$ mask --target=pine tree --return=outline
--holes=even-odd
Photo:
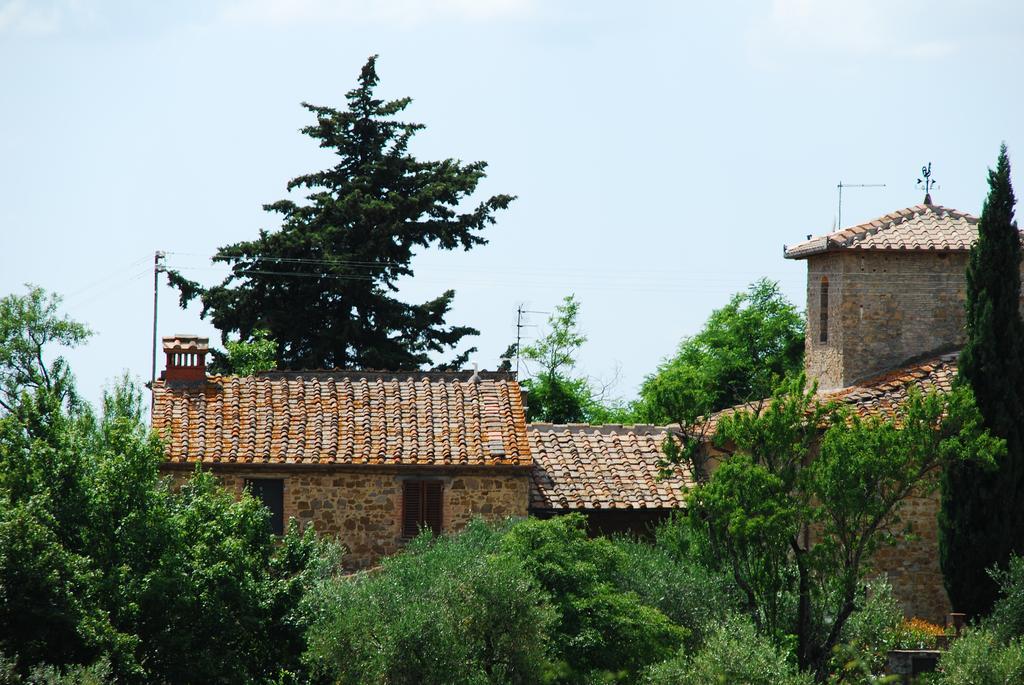
[[[182,305],[199,295],[204,310],[227,342],[229,334],[237,333],[240,341],[250,341],[257,330],[267,330],[277,345],[278,368],[365,368],[408,370],[431,364],[431,356],[456,347],[465,336],[479,334],[474,328],[444,324],[455,294],[451,289],[423,304],[408,304],[395,297],[398,279],[414,275],[410,264],[415,248],[469,249],[488,242],[478,234],[515,198],[498,194],[467,210],[459,211],[485,175],[486,162],[462,163],[458,160],[420,161],[408,152],[410,140],[424,125],[395,120],[411,101],[409,97],[385,102],[373,96],[378,80],[373,56],[362,69],[358,87],[347,93],[347,110],[302,103],[317,119],[301,131],[337,155],[334,167],[293,178],[286,187],[309,192],[303,204],[287,199],[263,207],[284,217],[279,231],[261,231],[257,239],[220,247],[213,260],[231,265],[232,273],[220,285],[206,289],[170,271],[170,281],[181,290]],[[467,350],[446,366],[464,363]]]
[[[940,559],[948,593],[955,610],[976,616],[988,614],[997,596],[997,586],[986,570],[994,565],[1005,566],[1012,551],[1024,552],[1024,428],[1024,328],[1020,313],[1020,235],[1013,219],[1015,201],[1010,178],[1010,165],[1004,143],[995,169],[988,172],[989,191],[978,225],[979,237],[971,251],[967,269],[966,342],[959,358],[959,381],[970,385],[988,428],[996,435],[1007,440],[1007,452],[994,471],[970,464],[955,464],[946,470],[942,484],[942,508],[940,516]]]

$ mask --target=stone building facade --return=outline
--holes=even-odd
[[[808,377],[817,381],[824,397],[853,404],[860,414],[890,416],[904,399],[910,386],[947,392],[956,373],[957,352],[965,340],[966,269],[970,247],[977,238],[977,218],[963,212],[934,205],[927,197],[923,204],[893,212],[875,220],[816,237],[785,249],[786,258],[807,260],[807,313],[805,364]],[[880,549],[873,560],[874,568],[887,576],[907,615],[938,621],[951,610],[939,564],[937,515],[940,507],[937,492],[910,498],[904,508],[902,518],[914,537]]]
[[[440,532],[459,529],[475,516],[497,519],[527,516],[532,461],[520,388],[508,375],[488,373],[268,372],[247,378],[205,375],[206,340],[192,336],[177,336],[163,340],[169,364],[154,388],[153,428],[166,440],[167,458],[163,470],[184,480],[198,465],[213,472],[229,488],[240,494],[246,488],[264,500],[271,512],[271,522],[278,533],[290,518],[338,538],[347,548],[344,564],[351,569],[364,568],[397,551],[423,525]]]
[[[929,203],[894,212],[881,218],[786,248],[786,258],[807,260],[807,317],[805,359],[808,375],[818,380],[822,391],[846,387],[919,357],[960,348],[964,339],[965,272],[969,249],[977,235],[976,217]]]
[[[345,545],[344,566],[353,570],[372,566],[382,557],[396,553],[409,540],[403,529],[403,483],[411,478],[440,481],[443,489],[441,531],[457,530],[476,516],[499,520],[527,515],[528,490],[529,482],[521,469],[491,470],[448,468],[419,469],[414,475],[404,469],[355,466],[339,466],[316,468],[297,466],[235,466],[220,464],[213,468],[223,486],[239,495],[252,481],[281,479],[283,483],[283,521],[295,520],[304,528],[310,524],[318,532],[334,536]],[[180,481],[188,477],[194,465],[168,465],[164,468]]]

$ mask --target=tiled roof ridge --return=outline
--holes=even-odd
[[[949,216],[956,219],[963,219],[973,224],[978,222],[978,217],[963,211],[932,204],[920,204],[897,210],[872,220],[844,228],[838,230],[825,236],[831,242],[841,237],[844,241],[849,241],[875,234],[882,230],[886,229],[927,213],[933,213],[940,217]]]
[[[611,434],[627,434],[631,433],[640,435],[659,434],[667,431],[678,430],[678,427],[671,425],[645,424],[594,424],[578,423],[558,424],[546,422],[527,423],[527,429],[548,432],[573,432]]]
[[[236,380],[243,381],[247,379],[262,380],[306,380],[324,382],[329,379],[339,382],[345,381],[388,382],[415,381],[438,382],[456,382],[467,383],[472,382],[473,371],[445,372],[424,371],[420,372],[350,371],[305,370],[301,371],[267,371],[248,376],[220,374],[207,374],[205,381],[169,381],[159,377],[154,383],[154,387],[174,387],[211,385],[224,387]],[[479,371],[477,377],[479,381],[489,381],[518,383],[515,372]]]
[[[337,379],[347,378],[355,380],[364,379],[380,379],[384,381],[421,380],[471,380],[474,374],[481,380],[518,380],[514,371],[496,371],[464,369],[451,371],[421,370],[398,371],[370,369],[362,370],[338,369],[301,369],[299,370],[280,370],[260,371],[255,374],[257,378],[270,378],[329,377]],[[212,379],[216,378],[225,379],[233,376],[212,375],[207,377]]]
[[[835,249],[861,248],[866,249],[895,249],[912,251],[953,252],[968,250],[973,239],[965,241],[966,236],[955,233],[944,235],[940,233],[936,244],[886,245],[873,244],[869,239],[912,220],[931,215],[937,220],[948,219],[955,221],[963,221],[970,226],[976,225],[979,221],[978,217],[967,212],[934,204],[920,204],[893,211],[871,220],[850,226],[840,228],[824,235],[809,236],[807,240],[785,247],[784,256],[788,258],[801,258]],[[868,241],[868,245],[861,244]]]

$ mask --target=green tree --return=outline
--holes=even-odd
[[[47,390],[61,400],[75,401],[73,380],[67,362],[60,356],[47,360],[53,345],[74,347],[87,340],[91,333],[87,327],[58,313],[60,297],[47,293],[41,288],[29,285],[26,295],[8,295],[0,300],[0,410],[10,412],[22,393],[42,389]]]
[[[834,646],[840,643],[845,623],[863,600],[861,591],[873,552],[890,538],[888,531],[898,529],[903,502],[912,495],[925,494],[937,486],[941,467],[964,460],[992,461],[1005,444],[985,431],[969,390],[963,387],[945,395],[912,393],[893,419],[863,419],[841,407],[823,406],[815,398],[816,387],[806,388],[802,374],[785,382],[771,399],[753,409],[737,411],[720,419],[716,440],[731,451],[707,482],[692,489],[688,499],[691,520],[705,533],[746,598],[748,612],[760,631],[780,641],[788,634],[796,635],[796,655],[801,668],[813,671],[820,682],[826,680]],[[805,541],[803,534],[813,525],[819,533]],[[821,436],[819,427],[828,416],[828,427]]]
[[[279,544],[269,534],[266,509],[248,495],[238,501],[206,474],[197,474],[176,493],[159,473],[164,447],[142,420],[147,407],[138,388],[124,380],[105,395],[102,411],[97,417],[87,403],[67,401],[75,395],[71,370],[41,344],[32,369],[10,384],[11,406],[0,418],[0,653],[15,659],[20,675],[37,667],[87,665],[104,659],[118,682],[255,682],[301,672],[300,657],[309,616],[298,606],[306,588],[319,576],[334,570],[335,548],[293,528]],[[57,313],[56,307],[34,305],[57,300],[35,289],[28,294],[3,299],[6,330],[85,330]],[[16,335],[1,341],[0,359],[15,359],[25,340]],[[47,342],[68,341],[52,334]]]
[[[587,378],[572,375],[579,351],[588,338],[578,327],[579,303],[573,294],[565,297],[548,320],[548,331],[533,344],[522,347],[522,358],[538,370],[521,383],[528,392],[527,420],[554,423],[599,423],[628,420],[629,413],[626,408],[603,402],[603,392],[596,390]],[[506,353],[514,352],[514,345]]]
[[[307,602],[316,607],[317,620],[310,632],[307,660],[334,681],[342,684],[389,683],[396,685],[506,685],[541,683],[549,659],[548,632],[557,618],[536,580],[526,571],[520,559],[498,553],[501,532],[476,519],[456,535],[436,538],[425,532],[400,554],[384,559],[378,572],[353,578],[340,578],[318,585]]]
[[[733,296],[725,306],[714,311],[699,333],[682,341],[675,356],[665,361],[642,385],[636,410],[642,420],[657,423],[674,422],[692,424],[699,417],[736,404],[768,397],[783,377],[801,371],[804,342],[804,323],[802,315],[782,294],[776,282],[762,279],[750,285],[747,291]]]
[[[501,551],[520,561],[548,595],[560,618],[549,636],[554,656],[560,666],[556,683],[633,682],[643,668],[671,656],[687,638],[688,630],[674,624],[659,610],[644,603],[637,594],[619,587],[616,582],[628,563],[625,553],[608,539],[587,537],[585,518],[576,514],[546,520],[528,519],[512,527],[501,541]]]
[[[229,340],[225,342],[225,352],[214,351],[210,370],[215,373],[244,376],[254,375],[259,372],[274,370],[277,366],[277,353],[278,345],[270,336],[270,332],[263,329],[256,329],[252,334],[249,340]]]
[[[462,163],[456,160],[420,161],[409,153],[410,140],[424,126],[395,119],[410,103],[409,97],[386,101],[376,98],[376,57],[371,57],[362,69],[358,86],[347,93],[347,110],[302,103],[317,121],[301,130],[335,155],[334,166],[290,180],[288,190],[302,189],[309,193],[303,204],[287,199],[264,206],[283,217],[280,231],[261,231],[257,239],[221,247],[212,260],[231,265],[232,273],[220,285],[205,289],[169,271],[170,281],[180,289],[182,304],[200,295],[204,312],[225,337],[233,332],[249,342],[257,329],[266,329],[278,345],[276,361],[281,368],[359,368],[404,370],[419,368],[477,331],[469,327],[444,324],[454,296],[452,289],[423,304],[407,304],[394,297],[399,279],[414,275],[410,264],[416,248],[468,249],[487,242],[479,233],[515,198],[498,194],[463,212],[462,208],[485,175],[485,162]]]
[[[957,610],[976,617],[989,613],[997,595],[997,586],[985,569],[1005,566],[1012,552],[1024,553],[1024,369],[1024,329],[1020,314],[1020,235],[1014,220],[1015,199],[1011,183],[1009,161],[1005,144],[1001,148],[995,170],[988,171],[989,190],[978,225],[978,241],[972,246],[967,270],[966,341],[959,360],[959,380],[972,388],[987,427],[995,434],[1006,439],[1008,450],[995,471],[972,463],[957,463],[944,474],[940,520],[940,560],[950,601]]]

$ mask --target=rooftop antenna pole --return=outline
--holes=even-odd
[[[158,296],[159,274],[164,271],[164,267],[163,260],[165,256],[164,252],[158,250],[154,254],[154,263],[153,280],[154,284],[153,293],[153,318],[152,341],[152,356],[151,379],[150,390],[151,388],[151,410],[153,405],[153,396],[152,391],[156,376],[157,352],[157,341],[158,325],[157,321],[158,311]]]
[[[845,184],[840,181],[837,187],[838,189],[838,214],[836,230],[840,230],[843,228],[842,219],[842,204],[843,188],[865,188],[886,187],[886,184]]]
[[[523,327],[522,321],[523,311],[523,304],[519,304],[517,308],[517,320],[516,327],[517,331],[516,346],[516,379],[519,379],[520,367],[521,332]]]
[[[516,337],[516,378],[519,378],[520,369],[522,329],[528,327],[537,327],[533,324],[523,323],[523,314],[541,314],[550,315],[550,311],[526,310],[524,304],[519,304],[517,308]]]

